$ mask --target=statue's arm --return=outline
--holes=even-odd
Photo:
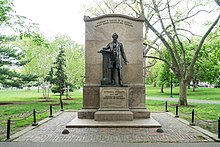
[[[107,50],[110,49],[110,44],[107,45],[107,46],[103,48],[103,50]]]
[[[124,60],[125,64],[129,63],[128,62],[127,57],[126,59],[126,55],[124,51],[123,44],[120,43],[120,49],[122,57]]]

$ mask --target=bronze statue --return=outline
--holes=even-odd
[[[121,86],[123,86],[122,79],[122,60],[124,60],[124,63],[127,64],[129,64],[128,63],[124,50],[122,43],[118,42],[118,35],[115,33],[112,35],[113,41],[108,44],[102,51],[104,52],[108,52],[109,54],[108,59],[107,68],[110,69],[110,75],[111,83],[112,85],[116,85],[116,83],[115,78],[116,80],[115,74],[115,70],[117,70],[118,76],[118,84]]]

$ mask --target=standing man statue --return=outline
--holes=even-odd
[[[122,43],[118,42],[118,35],[115,33],[112,35],[113,41],[108,44],[103,50],[107,50],[111,53],[110,54],[108,61],[108,67],[111,71],[111,81],[114,86],[116,84],[115,79],[115,70],[117,70],[118,76],[118,82],[120,86],[123,86],[122,79],[122,60],[124,60],[124,62],[127,66],[128,63],[124,50]]]

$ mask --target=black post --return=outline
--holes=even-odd
[[[166,100],[165,105],[165,112],[168,112],[168,102]]]
[[[62,85],[60,83],[60,100],[61,110],[59,111],[64,111],[63,107],[62,96]]]
[[[63,103],[61,98],[60,100],[61,110],[59,111],[64,111],[63,107]]]
[[[178,103],[176,106],[176,113],[175,117],[179,117],[178,112]]]
[[[192,109],[192,120],[190,124],[190,125],[195,126],[194,119],[194,109]]]
[[[171,83],[170,88],[171,88],[170,91],[171,89],[170,94],[170,98],[173,98],[172,85],[172,72],[170,72],[170,79],[171,77],[170,82],[171,82],[170,85]]]
[[[7,139],[10,139],[10,124],[11,122],[10,117],[7,121]]]
[[[39,124],[37,123],[36,122],[36,112],[34,108],[33,111],[33,115],[34,123],[33,121],[32,126],[37,126]]]
[[[220,118],[219,116],[218,123],[218,137],[220,140]]]
[[[50,104],[50,113],[49,117],[53,117],[52,112],[52,104]]]

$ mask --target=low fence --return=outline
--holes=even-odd
[[[178,104],[176,104],[172,106],[175,107],[175,117],[179,117],[190,118],[189,123],[189,125],[193,126],[198,125],[204,127],[210,127],[208,128],[213,127],[213,128],[216,127],[217,129],[217,133],[219,140],[220,138],[220,117],[215,120],[205,120],[205,119],[201,117],[201,115],[205,115],[204,114],[196,112],[195,111],[193,108],[190,112],[185,112],[182,110],[180,108]],[[150,104],[147,106],[159,106],[164,107],[164,111],[167,112],[169,112],[168,107],[168,101],[165,101],[165,103],[154,104]],[[208,115],[212,115],[210,114],[205,114]]]
[[[220,117],[216,120],[206,120],[201,117],[200,118],[200,114],[194,111],[196,110],[192,109],[191,112],[184,112],[181,110],[180,110],[178,105],[175,105],[175,117],[186,116],[189,118],[191,118],[191,120],[189,124],[193,126],[200,123],[207,123],[209,127],[210,126],[214,126],[214,124],[217,126],[218,138],[220,138]],[[43,111],[38,111],[35,109],[33,109],[33,112],[30,112],[25,114],[21,114],[22,117],[18,119],[12,119],[11,116],[8,120],[4,121],[0,121],[1,124],[3,122],[7,124],[7,131],[6,138],[9,139],[10,139],[11,129],[11,125],[14,123],[21,121],[23,121],[33,116],[33,121],[32,126],[36,126],[38,125],[37,120],[37,116],[40,114],[47,113],[45,112],[49,113],[48,117],[53,117],[53,107],[50,103],[49,108],[50,109]],[[150,105],[153,106],[164,106],[165,112],[168,112],[168,103],[166,100],[165,103],[163,103],[155,105]],[[60,106],[61,108],[61,110],[59,110],[64,112],[62,102]]]
[[[31,118],[32,117],[33,121],[32,119],[32,124],[30,125],[34,126],[38,126],[38,122],[37,121],[38,115],[46,113],[50,114],[47,116],[49,117],[53,117],[53,107],[51,103],[48,110],[40,111],[38,111],[35,109],[34,108],[32,112],[28,112],[24,114],[21,114],[13,118],[14,117],[9,117],[8,120],[6,120],[0,121],[0,124],[6,124],[6,139],[9,140],[11,135],[11,128],[12,128],[11,126],[19,122],[24,121]],[[64,111],[62,104],[60,105],[62,106],[58,106],[62,108],[61,109],[60,111]],[[28,122],[30,122],[29,120]]]

